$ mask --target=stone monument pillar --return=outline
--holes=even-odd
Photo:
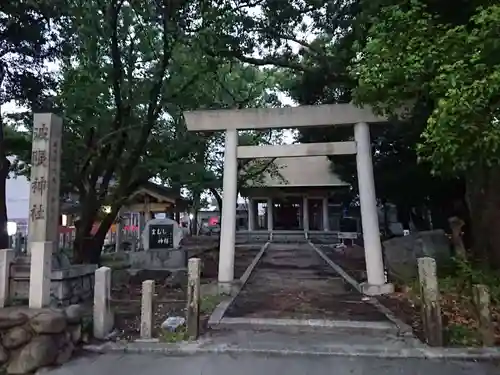
[[[33,308],[40,308],[50,304],[51,260],[52,251],[57,251],[59,243],[59,207],[61,139],[62,135],[62,119],[50,113],[34,114],[31,167],[29,210],[29,221],[27,251],[31,255],[30,278],[29,306]]]

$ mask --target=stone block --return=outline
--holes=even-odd
[[[82,306],[78,304],[74,304],[69,306],[64,309],[64,313],[66,317],[68,324],[75,324],[80,323],[84,314],[84,310]]]
[[[23,345],[30,341],[32,337],[32,333],[24,327],[17,326],[10,329],[10,330],[3,334],[2,339],[2,344],[5,348],[10,350],[18,348]]]
[[[155,284],[153,280],[147,280],[142,283],[141,313],[141,317],[140,334],[141,339],[152,339],[154,308],[154,302]]]
[[[7,303],[9,298],[10,270],[11,265],[14,259],[15,253],[14,249],[1,249],[0,252],[0,308],[5,307]]]
[[[157,250],[152,250],[130,253],[129,256],[129,260],[131,269],[156,270],[164,270],[173,271],[185,269],[187,268],[187,252],[183,249],[167,249]]]
[[[142,238],[142,245],[145,250],[149,250],[153,248],[153,244],[149,242],[158,238],[157,229],[162,227],[172,229],[172,241],[173,243],[169,246],[165,246],[165,249],[175,249],[179,248],[182,240],[184,236],[184,232],[183,230],[176,221],[168,218],[163,219],[155,219],[149,220],[146,224],[141,236]]]
[[[8,329],[26,323],[28,320],[28,316],[24,313],[20,311],[11,309],[0,309],[0,330]]]
[[[7,351],[1,346],[0,347],[0,365],[2,365],[9,360],[9,355]]]
[[[51,268],[51,259],[53,244],[52,242],[31,242],[31,254],[29,298],[29,306],[32,308],[40,308],[49,306],[50,302]]]
[[[105,339],[112,330],[114,322],[114,317],[110,305],[111,283],[111,269],[107,267],[98,268],[95,273],[94,299],[93,316],[94,329],[93,330],[94,336],[98,339]]]
[[[390,294],[394,292],[394,288],[393,284],[389,283],[387,283],[380,285],[374,285],[366,282],[360,284],[361,290],[364,295],[371,296],[375,296],[379,295]]]
[[[399,280],[404,280],[415,279],[418,274],[417,265],[417,259],[421,257],[433,257],[437,262],[444,261],[448,261],[451,257],[451,245],[446,233],[442,230],[417,232],[403,237],[397,237],[383,242],[385,264],[388,270],[389,274]]]
[[[7,374],[11,374],[13,375],[30,373],[41,367],[50,365],[54,363],[58,355],[58,348],[55,339],[49,335],[40,335],[42,336],[37,336],[29,343],[16,353],[7,367]]]
[[[54,334],[63,332],[65,330],[67,322],[64,313],[60,311],[55,310],[50,312],[43,312],[35,316],[30,320],[30,324],[32,328],[36,333],[41,334]]]

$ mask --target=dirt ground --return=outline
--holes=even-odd
[[[115,312],[115,326],[117,330],[117,340],[132,340],[139,337],[140,325],[140,306],[142,282],[146,280],[155,280],[155,296],[156,302],[154,308],[154,337],[158,337],[161,332],[160,325],[168,316],[184,316],[186,301],[186,273],[174,276],[169,272],[165,271],[142,271],[134,275],[123,275],[112,287],[112,306]],[[208,284],[217,281],[218,263],[218,248],[196,255],[202,259],[202,267],[201,284]],[[241,277],[260,249],[256,247],[238,247],[235,256],[235,278]],[[202,330],[206,325],[210,311],[206,311],[202,317]],[[127,273],[126,269],[117,272]]]
[[[227,316],[236,317],[315,319],[378,321],[386,320],[386,317],[369,304],[363,301],[362,297],[357,291],[351,290],[337,274],[309,247],[305,244],[271,244],[246,285],[227,312]]]
[[[366,281],[366,266],[364,254],[364,249],[361,247],[356,245],[343,248],[334,248],[331,246],[319,245],[318,247],[334,262],[340,266],[346,272],[352,277],[359,282]]]

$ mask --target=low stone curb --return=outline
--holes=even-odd
[[[356,330],[357,332],[364,331],[373,331],[383,333],[388,332],[397,334],[398,330],[392,322],[364,321],[350,321],[336,320],[314,319],[282,319],[260,318],[230,318],[226,317],[221,319],[217,328],[221,329],[228,328],[235,328],[239,327],[257,330],[267,330],[284,329],[288,330],[293,329],[313,329],[326,331],[331,330]]]
[[[159,353],[167,355],[190,355],[211,353],[216,354],[259,354],[285,356],[289,355],[318,356],[370,357],[376,358],[397,359],[405,358],[455,360],[470,361],[485,361],[500,360],[500,348],[414,348],[388,349],[359,345],[333,345],[324,350],[284,350],[269,348],[245,348],[228,345],[211,345],[207,342],[200,341],[175,344],[162,343],[158,344],[132,343],[107,343],[100,345],[89,345],[84,347],[86,351],[103,354],[115,352],[140,354],[144,353]]]
[[[270,242],[268,241],[261,247],[259,253],[255,257],[252,262],[247,268],[244,273],[240,278],[238,288],[229,299],[221,302],[214,310],[209,318],[208,323],[209,326],[215,326],[219,324],[223,318],[224,315],[227,310],[232,304],[249,279],[253,271],[269,246]]]
[[[399,335],[405,337],[414,337],[412,328],[394,315],[389,309],[384,306],[374,297],[370,297],[370,299],[366,301],[377,309],[377,310],[383,314],[398,328]],[[349,284],[355,289],[362,294],[362,290],[360,284],[353,278],[344,271],[343,268],[334,262],[322,251],[311,242],[309,240],[309,244],[317,254]]]

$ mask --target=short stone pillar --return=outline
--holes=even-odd
[[[200,318],[200,287],[201,265],[201,260],[198,258],[190,258],[188,264],[188,279],[187,302],[187,313],[186,318],[187,334],[190,339],[197,339],[199,334]]]
[[[273,223],[274,222],[273,215],[273,207],[274,205],[273,200],[272,198],[268,198],[267,203],[267,228],[269,232],[272,232],[273,230]]]
[[[324,197],[322,200],[322,213],[323,229],[324,231],[328,231],[330,230],[329,219],[329,206],[328,197]]]
[[[422,304],[421,310],[425,336],[427,343],[431,346],[443,346],[443,336],[442,321],[439,297],[440,296],[437,275],[435,259],[428,257],[418,258],[418,268],[420,288]]]
[[[248,201],[248,231],[253,231],[255,228],[255,201],[251,198],[249,198]]]
[[[114,317],[110,307],[111,287],[111,269],[108,267],[101,267],[95,271],[94,299],[93,314],[93,329],[94,337],[98,339],[104,339],[109,335],[113,328],[114,322]]]
[[[494,328],[492,322],[490,307],[490,293],[488,287],[485,285],[478,284],[473,286],[473,300],[476,310],[478,316],[479,324],[479,329],[481,340],[483,346],[494,346],[495,344]]]
[[[32,242],[31,245],[30,281],[29,286],[29,308],[40,308],[49,306],[51,301],[50,294],[52,267],[52,251],[53,253],[54,242]]]
[[[142,284],[141,311],[140,339],[151,339],[153,334],[153,317],[155,286],[154,280],[145,280]]]
[[[303,199],[302,207],[303,219],[303,228],[304,232],[308,232],[309,230],[309,202],[308,197],[304,196]]]
[[[14,259],[15,255],[15,251],[12,249],[1,249],[0,252],[0,309],[6,306],[8,302],[9,298],[9,289],[10,267]]]

